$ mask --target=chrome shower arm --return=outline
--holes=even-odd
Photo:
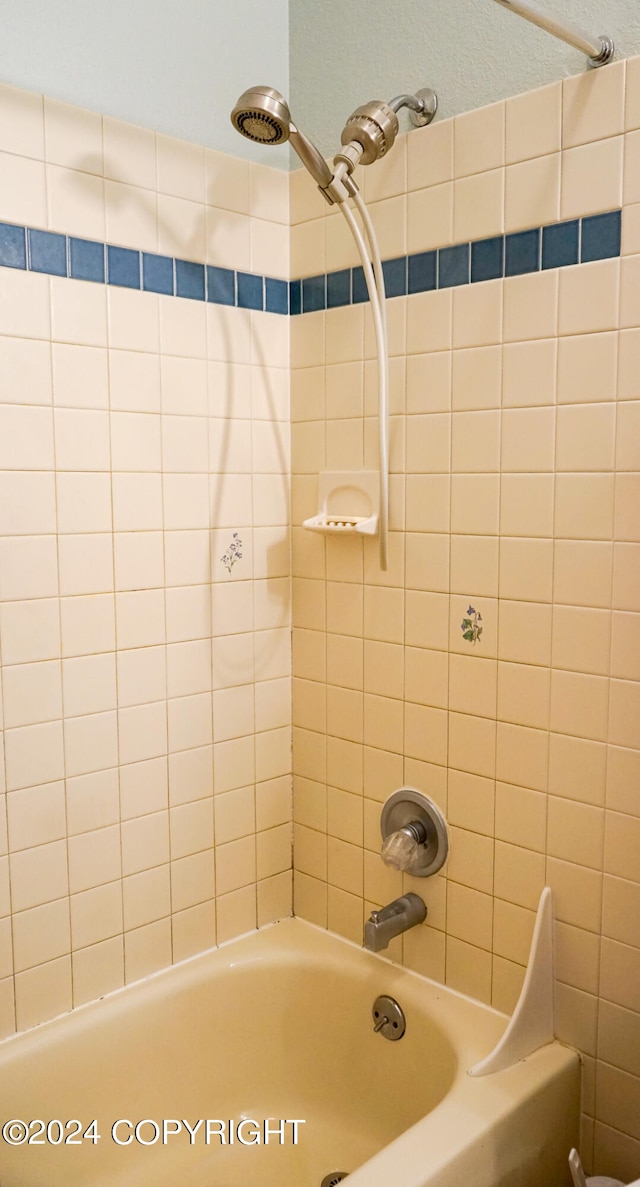
[[[406,94],[402,94],[390,100],[387,105],[396,112],[405,106],[415,112],[422,112],[424,104],[416,95]]]
[[[396,113],[402,108],[408,108],[411,113],[411,120],[414,126],[422,127],[431,123],[437,111],[437,95],[431,87],[419,89],[415,94],[402,94],[390,100],[387,106]]]
[[[607,36],[593,38],[578,26],[560,21],[550,13],[540,8],[530,0],[494,0],[499,4],[553,35],[588,56],[592,66],[596,67],[608,63],[614,55],[615,49],[613,40]]]

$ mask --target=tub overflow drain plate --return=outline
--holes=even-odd
[[[323,1178],[321,1185],[321,1187],[334,1187],[348,1176],[348,1172],[338,1171],[334,1171]]]
[[[375,1033],[381,1033],[383,1037],[393,1041],[401,1039],[406,1029],[406,1020],[402,1009],[397,1001],[388,995],[380,995],[374,1002],[372,1009],[373,1027]]]

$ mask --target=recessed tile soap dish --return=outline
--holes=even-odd
[[[319,474],[319,513],[303,522],[303,527],[316,532],[345,534],[352,533],[374,536],[378,530],[378,515],[377,511],[379,478],[377,471],[326,471]]]

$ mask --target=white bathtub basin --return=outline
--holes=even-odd
[[[578,1056],[555,1043],[509,1069],[477,1080],[466,1070],[490,1051],[506,1026],[504,1016],[298,920],[287,920],[190,961],[0,1045],[0,1120],[59,1122],[42,1131],[31,1125],[30,1140],[14,1147],[0,1139],[0,1187],[288,1187],[318,1187],[327,1173],[347,1170],[352,1187],[558,1187],[568,1182],[566,1157],[578,1134]],[[395,1044],[372,1032],[371,1006],[380,992],[396,997],[406,1013],[407,1034]],[[99,1141],[81,1134],[95,1118]],[[268,1119],[272,1135],[265,1145],[264,1121]],[[162,1121],[170,1122],[163,1145]],[[21,1138],[19,1127],[7,1136]]]

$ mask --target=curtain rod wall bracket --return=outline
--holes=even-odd
[[[540,7],[531,0],[495,0],[495,2],[562,40],[586,55],[593,67],[599,67],[611,61],[615,52],[615,46],[612,38],[605,35],[594,38],[577,26],[559,21],[555,16]]]
[[[615,51],[615,45],[613,39],[606,35],[602,35],[598,38],[602,48],[600,54],[590,57],[590,62],[593,67],[598,67],[607,64],[613,58]]]

